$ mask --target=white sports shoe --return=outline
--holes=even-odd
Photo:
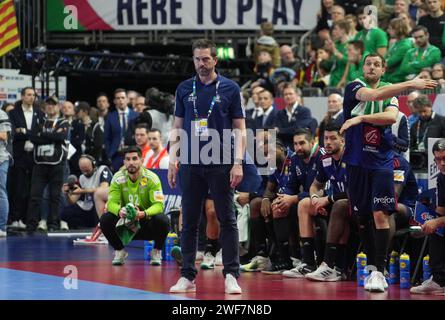
[[[65,231],[69,230],[69,229],[68,225],[66,221],[61,220],[60,223],[60,230],[65,230]]]
[[[205,270],[212,269],[214,269],[215,263],[215,256],[212,255],[211,252],[207,252],[204,256],[204,258],[202,262],[200,267]]]
[[[242,291],[238,284],[236,279],[233,275],[229,274],[227,274],[225,278],[225,293],[228,294],[241,294],[242,292]]]
[[[217,266],[221,266],[223,265],[222,256],[222,249],[220,249],[217,253],[215,259],[215,265]]]
[[[174,286],[171,287],[169,291],[171,292],[169,293],[181,293],[192,292],[196,292],[196,288],[195,281],[191,281],[184,277],[181,277]]]
[[[153,248],[151,252],[151,256],[150,265],[159,266],[161,265],[162,255],[162,250],[160,250]]]
[[[368,275],[365,279],[365,283],[364,287],[366,291],[367,290],[371,292],[385,292],[385,291],[388,287],[387,281],[382,273],[378,271],[372,271],[370,275]]]
[[[39,221],[37,228],[37,230],[46,231],[47,231],[47,224],[46,220],[43,219]]]
[[[25,228],[26,230],[26,225],[21,221],[23,220],[18,220],[20,221],[15,221],[11,223],[11,227],[18,229],[24,230]]]
[[[410,293],[417,294],[444,294],[445,292],[445,287],[442,287],[433,280],[433,276],[430,277],[430,278],[424,281],[421,285],[414,287],[410,288]]]
[[[127,257],[128,257],[128,253],[123,249],[121,250],[117,250],[115,251],[115,255],[113,261],[112,260],[112,265],[116,265],[117,266],[122,265],[124,264]]]
[[[7,236],[7,232],[0,229],[0,238],[5,237]]]
[[[194,260],[198,261],[202,261],[204,258],[204,251],[197,251],[196,255],[196,259]]]
[[[335,269],[331,268],[324,262],[322,262],[318,268],[313,272],[306,274],[305,277],[306,278],[310,280],[319,281],[326,281],[330,282],[339,281],[341,280],[341,274],[337,271]]]
[[[315,268],[313,266],[312,268],[305,263],[300,263],[300,264],[293,268],[293,269],[285,271],[281,274],[285,277],[292,278],[304,278],[306,274],[307,274],[314,271]]]

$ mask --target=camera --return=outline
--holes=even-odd
[[[66,181],[66,185],[67,184],[70,191],[72,191],[76,189],[78,187],[77,184],[78,181],[77,176],[73,175],[69,175]]]

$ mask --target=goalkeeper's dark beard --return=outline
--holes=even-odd
[[[132,174],[136,173],[139,169],[139,167],[133,166],[129,166],[127,169],[128,172]]]

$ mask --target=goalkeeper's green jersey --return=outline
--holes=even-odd
[[[147,216],[151,216],[162,213],[164,209],[164,197],[161,182],[158,176],[153,172],[145,168],[141,168],[141,173],[137,181],[133,182],[131,180],[126,169],[122,169],[115,173],[110,186],[107,205],[108,211],[117,216],[122,207],[129,203],[132,203],[140,209],[138,210],[144,210]]]

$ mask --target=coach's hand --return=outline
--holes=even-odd
[[[261,208],[260,210],[261,214],[265,219],[270,216],[271,212],[271,203],[270,199],[266,198],[263,198],[261,204]]]
[[[431,234],[431,233],[435,232],[435,231],[438,227],[438,223],[437,219],[427,220],[422,226],[422,229],[423,233],[427,234]]]
[[[234,164],[230,172],[230,178],[231,188],[234,188],[239,185],[242,180],[243,176],[243,169],[241,164]]]
[[[177,166],[173,163],[169,163],[168,172],[168,183],[171,188],[176,188],[176,181],[178,170]]]
[[[428,89],[434,89],[438,85],[437,81],[429,79],[422,79],[418,77],[417,77],[411,80],[411,86],[412,88],[417,90]]]
[[[345,121],[340,130],[340,134],[342,134],[348,129],[353,126],[355,126],[361,123],[362,122],[362,118],[360,116],[356,116],[356,117],[349,119],[346,121]]]

